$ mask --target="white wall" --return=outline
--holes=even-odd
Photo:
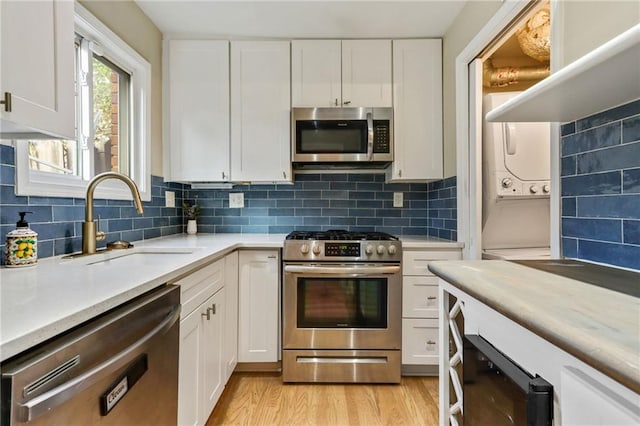
[[[151,174],[158,176],[163,176],[162,161],[162,33],[134,2],[129,0],[124,1],[114,0],[78,0],[82,5],[133,48],[151,64],[152,81],[151,94]]]
[[[443,134],[444,140],[444,177],[456,176],[456,147],[455,86],[455,62],[456,58],[501,6],[503,2],[499,0],[488,0],[486,1],[472,1],[468,2],[454,21],[443,37],[443,110],[444,130]]]

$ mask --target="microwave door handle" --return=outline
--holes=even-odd
[[[366,117],[367,117],[368,142],[368,152],[367,150],[368,157],[368,161],[372,161],[373,159],[373,150],[374,134],[372,114],[371,112],[368,112]]]

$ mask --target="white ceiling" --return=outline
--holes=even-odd
[[[170,0],[135,0],[140,7],[164,34],[179,34],[217,38],[388,38],[442,37],[467,0],[362,1],[335,0],[331,1],[302,0],[294,1],[247,1],[243,0],[227,1],[205,0],[190,1]]]

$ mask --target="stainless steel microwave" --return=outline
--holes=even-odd
[[[393,161],[393,113],[392,108],[377,108],[350,107],[346,108],[292,108],[292,158],[294,163],[302,164],[315,163],[387,163]]]

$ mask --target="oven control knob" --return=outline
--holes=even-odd
[[[536,194],[538,191],[539,190],[537,185],[533,184],[535,185],[531,185],[530,188],[529,187],[531,193]]]
[[[378,255],[382,255],[385,254],[386,251],[385,246],[381,245],[379,245],[376,250],[376,251]]]
[[[314,255],[319,255],[321,252],[321,247],[319,245],[315,245],[314,247],[313,245],[312,251]]]
[[[395,245],[390,245],[388,248],[388,253],[391,255],[395,255],[397,253],[397,249]]]
[[[365,249],[365,253],[368,255],[369,255],[373,254],[374,250],[374,246],[372,244],[368,244]]]
[[[309,253],[309,245],[305,243],[300,246],[300,252],[305,255]]]
[[[545,193],[549,193],[550,191],[550,185],[546,184],[543,187],[543,192]]]

